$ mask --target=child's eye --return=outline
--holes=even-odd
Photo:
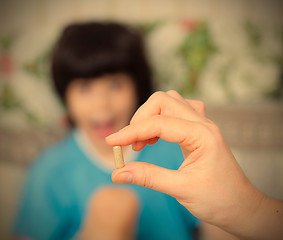
[[[89,90],[90,86],[89,87],[89,82],[87,81],[80,81],[78,85],[80,90],[80,91],[85,92]]]
[[[111,80],[109,84],[110,91],[111,90],[117,90],[121,89],[122,85],[121,81],[117,80],[119,79],[113,79],[115,80]]]

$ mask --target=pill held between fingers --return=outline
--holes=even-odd
[[[124,160],[123,156],[122,147],[120,146],[114,146],[113,148],[114,160],[116,169],[117,168],[122,168],[124,165]]]

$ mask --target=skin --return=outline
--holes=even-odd
[[[105,137],[110,134],[115,132],[128,125],[131,118],[137,108],[138,100],[135,85],[133,80],[129,75],[121,73],[110,74],[95,78],[87,79],[76,79],[71,82],[67,89],[66,94],[67,107],[70,114],[77,127],[87,135],[91,143],[100,154],[103,160],[114,165],[112,147],[105,143]],[[134,193],[129,190],[122,188],[104,187],[90,199],[88,213],[78,237],[81,239],[93,239],[110,240],[133,239],[134,233],[128,229],[134,229],[134,225],[137,217],[138,201]],[[110,209],[113,216],[109,218],[109,214],[104,213]],[[31,239],[20,236],[14,239]]]
[[[114,120],[113,129],[109,132],[114,133],[128,125],[137,107],[137,103],[135,87],[132,80],[128,75],[122,74],[116,74],[112,75],[107,75],[93,79],[78,79],[72,82],[67,91],[67,99],[68,109],[76,125],[87,134],[93,145],[100,153],[106,161],[113,163],[113,155],[112,148],[105,141],[106,136],[94,130],[96,125],[104,125]],[[90,201],[88,214],[80,236],[81,239],[88,239],[92,238],[105,239],[133,239],[134,234],[129,230],[132,229],[136,220],[136,214],[138,206],[137,200],[132,195],[129,190],[113,188],[107,187],[96,193]],[[221,239],[221,230],[211,232],[205,223],[202,227],[207,235],[216,237],[214,239]],[[105,216],[105,209],[109,208],[110,204],[115,212],[116,211],[117,218]],[[191,101],[199,111],[203,110],[197,101]],[[121,209],[123,206],[123,211],[119,211],[115,208]],[[126,231],[120,231],[123,229],[129,229]],[[94,225],[99,227],[94,229]],[[111,225],[116,227],[108,227]],[[153,142],[158,139],[153,139]],[[102,230],[107,228],[107,231]]]
[[[176,142],[181,146],[185,160],[178,170],[165,169],[148,163],[134,162],[127,164],[123,168],[115,170],[112,175],[112,180],[117,183],[131,183],[154,189],[168,194],[174,197],[194,215],[204,221],[220,228],[241,239],[282,239],[283,233],[282,223],[283,219],[283,202],[270,198],[261,193],[252,185],[239,166],[224,140],[219,128],[210,120],[206,118],[203,103],[184,99],[175,91],[159,92],[152,95],[144,105],[140,107],[131,120],[130,125],[105,139],[109,145],[132,145],[133,149],[138,151],[148,144],[154,144],[160,138],[172,142]]]
[[[95,194],[91,199],[88,207],[87,214],[85,221],[81,230],[80,239],[81,240],[97,239],[104,240],[129,240],[134,239],[135,233],[135,228],[138,212],[138,201],[136,195],[131,191],[129,189],[123,188],[104,187],[97,192]]]
[[[120,73],[116,74],[111,74],[92,79],[77,79],[72,82],[67,89],[66,96],[67,107],[72,118],[76,124],[76,126],[86,133],[92,144],[103,157],[107,161],[113,163],[112,147],[106,144],[105,139],[106,136],[119,130],[129,124],[129,121],[137,107],[137,97],[135,86],[133,81],[129,75]]]
[[[114,165],[112,148],[105,141],[106,136],[119,130],[129,124],[130,119],[137,107],[137,95],[134,82],[129,75],[119,73],[105,75],[92,79],[77,79],[72,82],[67,90],[66,97],[68,110],[77,127],[87,135],[91,143],[100,154],[103,160]],[[134,232],[129,229],[134,229],[138,208],[138,201],[134,193],[127,189],[110,187],[104,187],[99,191],[94,193],[94,196],[90,199],[86,218],[79,235],[79,239],[93,239],[112,240],[133,239]]]

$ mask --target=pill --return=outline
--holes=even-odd
[[[114,146],[113,148],[114,160],[116,169],[117,168],[122,168],[124,165],[124,160],[123,156],[122,147],[120,146]]]

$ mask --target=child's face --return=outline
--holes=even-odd
[[[87,132],[90,137],[95,140],[104,140],[105,137],[129,124],[130,119],[137,107],[137,96],[134,83],[130,76],[125,74],[110,74],[92,79],[77,79],[72,82],[67,89],[66,99],[67,101],[67,106],[72,118],[77,126]]]

